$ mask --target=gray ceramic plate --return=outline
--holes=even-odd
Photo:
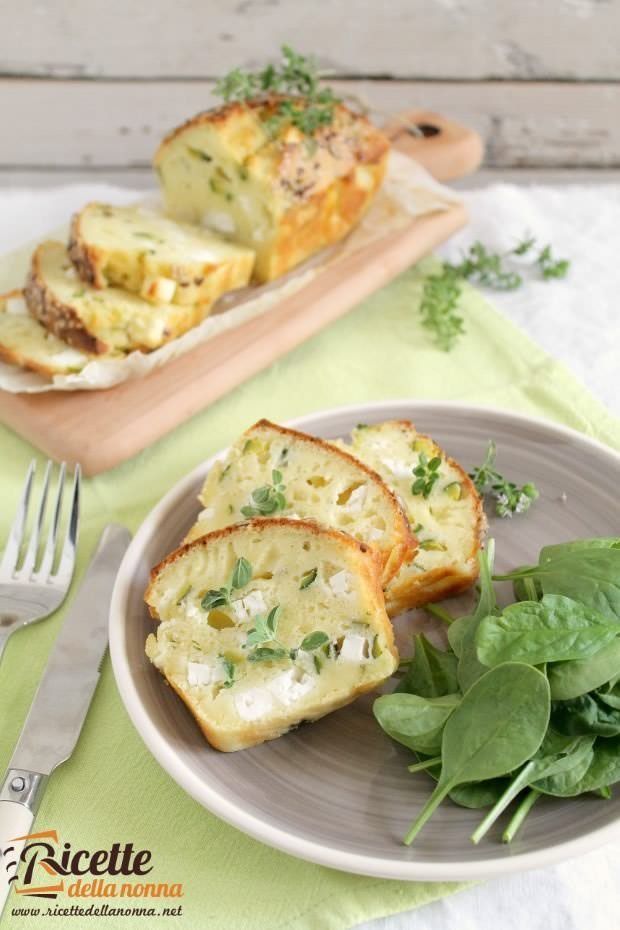
[[[620,832],[620,792],[609,802],[591,797],[568,801],[538,801],[519,837],[509,848],[500,844],[498,829],[475,848],[467,839],[482,815],[445,802],[409,849],[400,840],[429,792],[430,782],[424,774],[412,776],[405,769],[410,754],[385,738],[371,717],[372,696],[273,742],[239,753],[221,754],[209,748],[187,710],[146,659],[142,647],[152,624],[141,601],[150,567],[176,546],[198,512],[196,496],[211,462],[206,462],[173,488],[145,520],[123,560],[113,597],[110,631],[111,652],[118,688],[135,726],[156,759],[180,786],[209,810],[259,840],[297,856],[343,870],[394,879],[427,880],[475,879],[543,865],[590,850]],[[497,440],[499,469],[518,482],[534,480],[542,495],[528,515],[508,520],[491,519],[490,533],[497,539],[496,569],[503,571],[535,559],[541,545],[579,537],[620,533],[620,456],[574,432],[547,423],[489,409],[435,403],[389,402],[327,411],[297,420],[296,425],[327,438],[345,436],[356,423],[410,417],[422,431],[430,433],[468,469],[482,460],[490,436]],[[429,622],[420,615],[399,621],[399,636],[412,625]]]

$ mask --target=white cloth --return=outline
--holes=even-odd
[[[571,269],[565,281],[544,282],[528,278],[528,285],[515,292],[489,294],[493,303],[555,356],[563,360],[573,373],[616,413],[620,414],[620,392],[617,373],[620,360],[620,315],[616,310],[620,297],[620,242],[617,231],[620,208],[620,185],[544,187],[525,187],[500,184],[464,193],[472,223],[439,251],[454,261],[461,250],[477,239],[494,250],[510,248],[527,230],[544,244],[551,243],[557,256],[571,259]],[[507,877],[484,883],[414,911],[360,925],[359,930],[525,930],[614,930],[620,923],[620,840],[590,854],[553,867]],[[144,192],[94,184],[44,190],[0,190],[0,252],[10,251],[66,222],[69,214],[92,198],[122,204],[143,196]]]

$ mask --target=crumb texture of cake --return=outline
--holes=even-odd
[[[36,320],[30,315],[22,290],[15,290],[0,296],[0,358],[8,363],[51,377],[79,372],[92,357],[68,345],[49,332]]]
[[[153,303],[119,288],[111,287],[100,290],[80,280],[63,244],[47,240],[35,249],[24,294],[30,312],[45,328],[67,344],[81,351],[97,355],[129,352],[133,350],[151,351],[183,333],[200,322],[208,313],[208,309],[193,305],[185,306],[166,303]]]
[[[396,494],[406,513],[419,547],[415,559],[401,567],[386,589],[386,602],[390,615],[458,593],[470,587],[478,577],[477,556],[486,532],[486,521],[481,500],[468,475],[458,463],[449,457],[433,439],[418,432],[410,421],[387,421],[374,425],[360,425],[353,431],[351,444],[337,443],[338,447],[349,451],[377,472]]]
[[[341,532],[321,528],[310,522],[266,518],[216,531],[181,547],[153,569],[145,600],[153,617],[159,621],[156,631],[147,637],[146,654],[189,708],[210,744],[221,751],[241,750],[278,737],[303,721],[313,721],[353,701],[359,695],[376,688],[393,673],[399,664],[391,624],[385,611],[379,559],[373,551]]]
[[[69,255],[82,280],[100,289],[112,286],[125,289],[149,301],[185,305],[199,304],[209,308],[222,294],[245,286],[249,281],[254,261],[254,253],[250,249],[232,244],[203,228],[173,221],[159,213],[141,206],[122,207],[92,202],[74,215],[70,233]]]
[[[281,516],[293,519],[313,519],[322,525],[348,533],[377,552],[381,561],[384,584],[395,575],[404,561],[410,560],[415,552],[415,540],[410,532],[408,520],[395,496],[376,472],[360,461],[323,440],[262,420],[247,430],[230,449],[227,456],[214,464],[210,470],[200,495],[203,509],[187,537],[188,541],[225,526],[249,519]]]
[[[310,136],[303,134],[294,124],[277,120],[282,101],[296,107],[306,106],[302,99],[274,96],[227,104],[199,114],[169,134],[159,146],[154,159],[167,213],[176,219],[206,226],[256,252],[255,278],[266,282],[284,274],[321,249],[342,239],[360,220],[384,180],[390,141],[365,118],[341,104],[335,105],[332,122],[317,127]]]

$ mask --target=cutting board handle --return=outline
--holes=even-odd
[[[473,173],[480,166],[484,153],[484,145],[478,133],[458,123],[431,111],[412,110],[400,113],[391,118],[384,127],[384,131],[392,141],[395,148],[413,158],[421,164],[439,181],[448,181]]]

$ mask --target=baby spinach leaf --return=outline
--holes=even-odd
[[[458,705],[461,699],[459,694],[451,694],[430,699],[407,693],[395,693],[376,698],[373,707],[373,712],[382,729],[393,739],[411,749],[424,755],[434,756],[440,753],[442,731],[449,716]]]
[[[492,572],[495,546],[494,539],[489,539],[486,550],[480,551],[478,555],[478,560],[480,568],[480,577],[479,581],[480,589],[478,604],[473,614],[456,619],[449,625],[447,633],[449,645],[460,660],[463,649],[463,644],[467,630],[477,626],[477,621],[496,611],[497,607],[496,597],[492,581]]]
[[[607,737],[620,735],[620,709],[616,709],[605,704],[596,693],[586,694],[572,700],[553,703],[552,708],[552,718],[553,726],[561,732],[569,735],[592,734]]]
[[[592,656],[581,660],[553,663],[548,666],[547,672],[553,700],[570,700],[599,688],[616,675],[620,666],[620,635]]]
[[[596,693],[597,698],[608,706],[618,710],[620,710],[620,683],[612,679],[612,680],[601,687]]]
[[[526,576],[522,578],[517,578],[513,583],[513,592],[516,601],[537,601],[541,599],[543,595],[542,588],[539,581],[533,577]]]
[[[479,553],[480,577],[480,595],[478,604],[474,614],[451,625],[448,632],[449,641],[457,646],[459,658],[457,673],[459,688],[465,691],[488,670],[478,659],[476,643],[477,630],[482,620],[497,611],[497,602],[492,580],[492,573],[494,557],[494,540],[489,540],[485,551]]]
[[[607,739],[597,739],[594,745],[592,761],[586,772],[580,781],[573,786],[574,790],[570,796],[587,792],[598,791],[620,781],[620,736]]]
[[[479,782],[466,783],[456,787],[449,792],[449,799],[459,806],[471,809],[478,809],[493,805],[502,794],[509,783],[509,779],[502,777]],[[434,781],[438,781],[441,770],[441,765],[428,765],[434,760],[417,751],[416,756],[420,759],[420,766]],[[407,770],[414,771],[410,765]]]
[[[547,729],[550,710],[549,686],[545,676],[531,666],[519,663],[506,663],[488,671],[472,685],[445,724],[442,740],[442,765],[440,778],[430,798],[412,825],[403,842],[409,845],[444,798],[457,786],[465,783],[482,781],[504,775],[526,762],[539,749]]]
[[[520,661],[535,665],[553,661],[574,660],[591,656],[613,640],[620,632],[620,627],[616,621],[561,595],[545,595],[541,601],[524,601],[507,607],[499,617],[491,616],[481,620],[476,633],[477,656],[480,662],[491,667],[505,661]]]
[[[620,549],[620,538],[616,537],[595,537],[550,545],[542,548],[539,557],[540,564],[544,563],[569,553],[586,549],[596,548],[611,549]]]
[[[562,797],[572,796],[581,793],[577,788],[591,765],[594,755],[594,736],[580,736],[572,745],[571,751],[567,752],[563,757],[559,757],[555,766],[551,765],[543,774],[535,773],[535,777],[530,778],[529,783],[535,789],[545,794]]]
[[[571,737],[560,734],[549,728],[539,749],[520,771],[508,784],[502,794],[471,836],[472,843],[476,844],[483,838],[504,810],[521,791],[538,780],[552,776],[565,776],[568,771],[573,778],[580,778],[587,768],[591,760],[593,737]]]
[[[455,787],[449,794],[449,799],[459,806],[470,809],[478,809],[488,807],[496,803],[509,783],[506,778],[497,778],[475,783],[468,783]]]
[[[543,551],[545,560],[533,568],[524,568],[510,574],[496,577],[496,581],[530,577],[539,582],[544,594],[561,594],[574,599],[591,608],[620,621],[620,548],[594,545],[588,540],[589,546],[579,547],[574,543],[570,549],[567,543],[551,552],[552,546]]]
[[[467,615],[457,619],[448,627],[447,636],[450,647],[459,659],[462,653],[464,635],[470,622],[474,619],[472,615]]]
[[[397,687],[396,691],[428,698],[438,697],[458,691],[457,673],[457,660],[453,653],[436,648],[422,633],[414,637],[414,655],[406,674]]]

